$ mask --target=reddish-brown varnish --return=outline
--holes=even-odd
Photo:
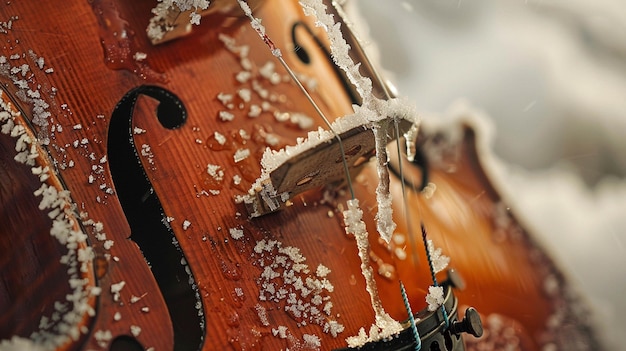
[[[210,13],[186,36],[154,46],[145,35],[154,1],[4,1],[0,7],[3,23],[1,73],[3,109],[14,125],[22,125],[41,154],[29,165],[14,161],[19,136],[0,134],[0,340],[17,336],[58,340],[57,349],[91,350],[139,346],[144,349],[167,350],[199,347],[205,350],[328,350],[347,346],[345,339],[374,324],[374,316],[354,238],[345,233],[342,212],[350,195],[346,188],[318,188],[293,197],[285,209],[257,218],[249,218],[245,206],[235,200],[246,193],[261,171],[260,160],[265,148],[280,149],[325,124],[243,16]],[[425,297],[432,282],[419,230],[422,221],[430,238],[451,260],[450,265],[466,280],[466,289],[456,292],[460,306],[473,306],[482,314],[486,341],[468,339],[467,348],[479,350],[509,346],[519,350],[566,349],[568,335],[578,335],[579,340],[593,341],[572,311],[572,302],[562,273],[522,227],[491,184],[481,165],[472,128],[460,127],[465,136],[454,144],[439,134],[421,134],[418,143],[428,168],[428,179],[437,189],[428,197],[408,186],[405,203],[398,177],[392,174],[391,185],[396,233],[389,244],[379,239],[375,229],[377,175],[374,165],[367,165],[353,183],[370,235],[370,259],[384,310],[398,322],[408,319],[398,285],[402,279],[414,311],[426,308]],[[158,254],[147,262],[132,232],[129,215],[120,202],[125,171],[110,172],[116,143],[123,143],[111,123],[115,109],[126,94],[143,85],[174,94],[188,113],[185,123],[172,129],[164,127],[157,118],[159,98],[139,90],[127,118],[125,134],[134,141],[135,151],[151,187],[145,199],[157,197],[173,236],[165,244],[179,247],[185,261]],[[297,1],[269,0],[253,9],[287,62],[304,82],[316,83],[310,93],[330,121],[353,112],[343,79],[313,36],[326,46],[325,32],[304,15]],[[150,268],[159,265],[180,268],[192,275],[193,309],[180,308],[192,324],[204,320],[202,327],[171,320],[172,309],[176,309],[176,292],[169,290],[170,307]],[[60,191],[67,188],[71,197],[59,209],[77,232],[85,233],[85,240],[75,247],[51,235],[50,209],[38,209],[43,196],[33,194],[44,183]],[[308,59],[298,56],[291,32],[296,22],[304,22],[314,35],[297,26],[298,44],[307,51]],[[175,340],[176,329],[201,329],[198,340]],[[404,166],[409,179],[421,179],[421,169],[408,163]],[[68,329],[57,328],[69,311],[74,312]],[[73,270],[65,257],[78,257],[81,248],[82,259]],[[82,295],[79,306],[72,303],[71,294]],[[40,172],[48,172],[51,178],[42,180]],[[71,280],[81,279],[78,289]],[[176,278],[187,282],[188,274]]]

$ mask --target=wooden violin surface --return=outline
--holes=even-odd
[[[251,219],[241,201],[261,173],[261,158],[266,148],[277,150],[306,137],[308,132],[327,127],[243,15],[210,13],[186,36],[155,46],[145,34],[155,2],[96,0],[63,3],[24,1],[3,4],[0,10],[4,40],[0,66],[1,97],[0,176],[2,279],[0,289],[0,338],[7,346],[30,338],[50,349],[87,350],[103,349],[202,350],[296,350],[345,348],[347,338],[368,330],[375,320],[354,238],[346,234],[342,213],[350,196],[344,187],[315,188],[293,197],[282,211]],[[486,333],[481,340],[464,336],[467,349],[598,349],[593,333],[574,310],[579,304],[571,296],[562,273],[517,222],[482,170],[472,128],[458,125],[463,138],[455,142],[443,132],[422,132],[417,140],[422,162],[405,164],[407,180],[430,188],[431,197],[409,186],[403,196],[400,178],[392,174],[391,189],[396,230],[389,244],[375,234],[377,172],[374,164],[367,164],[353,182],[370,234],[370,258],[383,308],[397,321],[408,320],[398,283],[403,281],[414,313],[426,307],[424,300],[432,279],[421,242],[420,222],[424,222],[429,237],[451,260],[451,265],[466,281],[466,289],[455,292],[461,306],[474,306],[482,315]],[[275,0],[253,8],[275,43],[324,113],[333,120],[353,113],[354,93],[329,56],[325,34],[296,2]],[[37,191],[44,183],[63,195],[55,206],[42,206],[49,198]],[[54,234],[56,219],[65,223],[72,239]],[[339,163],[344,155],[328,155],[328,163]],[[429,179],[424,185],[414,179]]]

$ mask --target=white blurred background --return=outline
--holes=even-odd
[[[488,115],[494,129],[490,147],[502,166],[497,176],[514,209],[548,249],[575,286],[586,295],[596,313],[611,350],[626,350],[626,346],[620,346],[619,337],[626,328],[626,1],[619,0],[354,0],[364,18],[371,42],[366,43],[369,49],[377,48],[380,63],[397,86],[400,94],[412,98],[423,117],[442,115],[461,98]]]

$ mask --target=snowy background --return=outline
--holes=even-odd
[[[492,129],[491,151],[497,157],[498,183],[516,211],[565,271],[569,278],[586,296],[594,308],[609,345],[618,350],[626,350],[618,341],[626,326],[626,4],[624,0],[500,0],[355,0],[368,28],[363,28],[372,39],[365,44],[370,49],[378,49],[378,59],[402,95],[411,97],[424,117],[443,115],[462,98],[488,116]]]

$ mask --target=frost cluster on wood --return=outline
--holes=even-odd
[[[149,38],[156,40],[162,39],[167,32],[173,29],[168,23],[167,19],[168,17],[169,11],[178,9],[180,12],[193,11],[189,14],[190,24],[198,25],[200,22],[201,16],[198,12],[208,9],[210,3],[209,0],[158,0],[157,6],[150,11],[155,15],[151,18],[147,29],[146,30]]]
[[[93,269],[91,263],[94,258],[94,254],[91,247],[87,245],[87,235],[81,229],[74,211],[75,207],[70,197],[69,191],[60,189],[55,184],[50,182],[53,176],[53,170],[46,166],[37,165],[41,161],[39,149],[39,143],[17,119],[21,116],[14,107],[4,99],[2,91],[0,89],[0,131],[16,140],[15,157],[16,162],[32,166],[32,173],[41,183],[41,187],[35,191],[33,195],[41,198],[39,206],[40,211],[45,211],[52,222],[50,233],[57,241],[67,249],[67,253],[60,258],[61,263],[67,266],[67,273],[70,278],[67,283],[73,292],[68,294],[65,301],[58,301],[54,303],[55,309],[51,317],[42,316],[39,325],[39,330],[32,333],[29,340],[14,337],[10,340],[5,340],[0,343],[0,349],[18,348],[37,350],[49,350],[54,349],[72,340],[78,340],[79,336],[88,332],[86,325],[80,326],[86,315],[92,316],[96,314],[89,301],[95,296],[100,294],[100,289],[94,286],[86,276]]]
[[[238,240],[244,237],[244,233],[242,229],[236,228],[229,228],[229,232],[231,237],[235,240]]]
[[[327,6],[320,0],[301,0],[300,3],[306,16],[313,16],[317,18],[316,25],[325,29],[330,40],[331,56],[336,65],[342,69],[356,89],[363,101],[361,109],[385,118],[378,123],[370,123],[370,127],[374,129],[376,144],[377,171],[379,178],[379,184],[376,191],[378,204],[377,223],[377,231],[388,244],[396,226],[392,217],[391,199],[388,186],[389,176],[387,168],[387,155],[386,150],[387,138],[386,131],[380,131],[381,126],[386,124],[386,117],[390,115],[383,101],[376,99],[372,93],[372,83],[370,79],[362,76],[359,70],[360,64],[353,61],[349,54],[351,48],[344,38],[340,27],[340,23],[335,21],[332,14],[327,13]]]
[[[39,127],[38,142],[44,145],[48,145],[50,141],[49,138],[48,127],[50,123],[51,112],[49,110],[50,105],[44,99],[44,97],[38,86],[32,87],[31,84],[34,73],[29,65],[25,63],[13,66],[9,61],[10,60],[17,60],[28,58],[35,63],[36,68],[47,73],[51,73],[50,68],[44,70],[45,60],[37,55],[31,50],[26,53],[10,55],[9,60],[4,56],[0,56],[0,75],[5,77],[11,80],[14,86],[18,89],[15,93],[16,97],[32,107],[32,118],[31,122],[37,127]],[[56,88],[51,88],[52,92],[56,91]]]
[[[256,243],[254,248],[255,264],[261,268],[262,272],[257,282],[260,288],[259,295],[259,301],[285,302],[284,311],[294,318],[299,326],[304,326],[308,324],[315,324],[321,327],[323,332],[335,337],[344,330],[344,326],[331,318],[333,305],[329,293],[334,292],[334,286],[327,277],[332,271],[321,263],[313,274],[310,269],[299,249],[295,247],[285,246],[279,241],[270,239],[262,239]],[[286,327],[284,331],[277,330],[275,335],[285,335]]]
[[[376,191],[378,207],[377,220],[377,229],[381,237],[388,243],[396,227],[392,216],[391,197],[389,193],[389,175],[387,167],[387,155],[386,151],[387,137],[386,127],[389,123],[389,118],[397,120],[400,116],[416,124],[416,112],[408,103],[398,103],[397,99],[385,100],[380,100],[373,95],[372,88],[372,81],[367,77],[362,76],[359,70],[360,64],[353,61],[349,54],[351,48],[344,38],[341,29],[341,23],[335,21],[332,14],[327,13],[327,6],[320,0],[301,0],[300,3],[306,15],[317,17],[316,25],[325,29],[330,40],[331,56],[336,65],[342,69],[361,97],[362,101],[361,112],[367,111],[378,116],[376,123],[369,122],[368,126],[374,130],[376,145],[377,171],[379,179],[379,183]]]
[[[53,116],[50,109],[59,106],[67,118],[73,114],[66,103],[60,104],[54,101],[57,89],[46,84],[41,84],[36,78],[42,76],[36,72],[37,69],[47,74],[54,72],[51,66],[46,68],[46,61],[43,57],[39,56],[32,50],[19,54],[12,54],[7,61],[7,56],[0,56],[0,75],[10,80],[17,89],[14,94],[19,100],[30,106],[31,121],[34,126],[38,144],[49,145],[57,154],[53,161],[56,167],[62,170],[76,166],[74,160],[68,158],[67,151],[71,148],[76,149],[81,156],[85,156],[92,162],[91,171],[87,178],[89,184],[97,184],[104,194],[96,196],[96,200],[100,202],[114,193],[112,187],[106,182],[103,164],[107,162],[106,155],[97,156],[94,151],[90,150],[91,144],[89,139],[84,137],[75,139],[72,143],[61,145],[54,142],[56,135],[65,131],[80,133],[89,127],[76,122],[69,128],[65,129],[61,123],[55,123],[55,119],[59,119],[59,115]],[[18,157],[22,158],[26,155],[22,151]],[[98,114],[97,118],[104,118]],[[31,64],[20,62],[31,62]]]
[[[90,218],[87,212],[76,213],[77,205],[72,202],[70,194],[52,181],[55,175],[53,167],[38,165],[43,162],[39,150],[43,145],[49,145],[61,155],[52,162],[61,169],[72,168],[76,162],[68,158],[66,150],[72,146],[91,163],[91,172],[87,177],[88,184],[97,184],[104,193],[103,197],[97,196],[95,201],[100,202],[115,191],[105,182],[103,164],[108,161],[106,155],[98,156],[89,150],[90,144],[88,138],[79,138],[70,144],[60,145],[55,143],[55,134],[63,132],[63,126],[53,121],[60,116],[53,116],[49,109],[51,105],[59,105],[65,113],[72,114],[67,105],[54,103],[54,97],[57,91],[55,87],[48,87],[37,82],[37,73],[32,69],[38,69],[47,74],[53,73],[54,69],[46,66],[45,59],[35,54],[33,50],[24,53],[11,55],[9,60],[14,61],[20,60],[33,61],[33,66],[26,63],[13,66],[5,56],[0,56],[0,75],[10,79],[17,89],[14,96],[31,107],[32,119],[37,135],[31,135],[18,121],[20,116],[16,109],[0,93],[1,111],[0,125],[3,132],[17,138],[15,161],[31,166],[33,175],[38,177],[43,185],[33,195],[42,197],[40,209],[47,212],[53,223],[50,234],[68,249],[68,253],[61,257],[61,263],[68,266],[69,284],[74,292],[66,296],[66,301],[58,301],[54,304],[55,310],[51,316],[42,316],[37,330],[29,338],[46,349],[53,349],[88,332],[87,325],[78,326],[86,315],[93,315],[94,312],[89,303],[93,297],[101,295],[102,288],[94,286],[84,276],[91,266],[94,255],[92,247],[86,245],[86,234],[76,228],[78,220],[95,239],[92,245],[99,241],[106,252],[114,246],[113,240],[109,239],[104,231],[103,224]],[[88,128],[78,122],[67,129],[79,133]],[[105,258],[119,261],[118,257],[105,253]],[[102,114],[96,118],[103,119]]]
[[[271,91],[266,85],[273,86],[289,80],[289,76],[276,72],[276,65],[272,61],[256,64],[249,56],[251,48],[247,45],[239,45],[234,38],[220,32],[218,38],[224,45],[226,49],[238,58],[241,70],[235,74],[235,79],[238,84],[232,92],[219,92],[215,98],[220,102],[224,109],[218,111],[217,117],[221,122],[228,123],[234,122],[242,113],[249,118],[257,118],[263,113],[271,113],[277,122],[290,124],[301,129],[310,129],[313,125],[313,119],[305,114],[283,111],[280,106],[285,104],[280,93]],[[239,148],[233,154],[234,162],[240,162],[251,155],[251,150],[244,148]],[[268,132],[263,135],[266,146],[273,146],[279,143],[280,139],[274,132]],[[225,145],[228,137],[216,131],[213,136],[219,145]],[[251,136],[241,129],[239,134],[246,140]]]

